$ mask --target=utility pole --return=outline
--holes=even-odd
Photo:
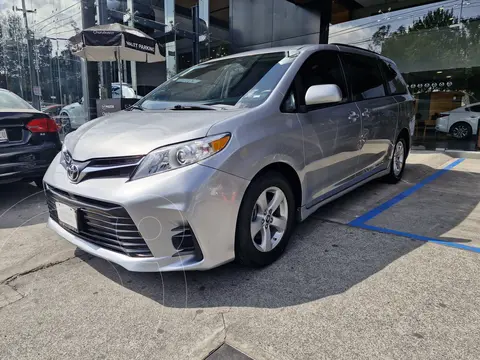
[[[136,62],[134,61],[130,61],[131,75],[131,85],[135,92],[137,92],[137,76],[136,69],[137,71]],[[127,0],[127,7],[130,12],[130,14],[127,25],[134,28],[134,18],[135,14],[134,7],[134,1],[132,0]],[[124,79],[127,79],[126,75]]]
[[[57,31],[56,40],[56,44],[57,50],[56,48],[57,66],[58,72],[59,86],[60,100],[60,104],[63,105],[64,101],[63,96],[61,78],[61,71],[60,62],[59,51],[58,32],[58,25],[56,29]]]
[[[103,86],[102,98],[111,98],[112,96],[111,86],[112,80],[112,72],[111,74],[112,68],[110,62],[100,62],[99,65],[101,70],[102,88]],[[108,11],[107,0],[97,0],[97,6],[98,22],[101,26],[109,23],[108,15]]]
[[[41,109],[40,102],[40,96],[34,95],[34,88],[38,86],[37,81],[35,74],[35,70],[33,60],[32,42],[32,38],[30,30],[28,24],[27,13],[36,13],[36,10],[27,10],[26,7],[25,0],[22,0],[22,8],[15,7],[15,11],[21,11],[23,14],[24,21],[26,32],[28,55],[29,70],[31,82],[31,88],[32,102],[33,106],[39,110]]]

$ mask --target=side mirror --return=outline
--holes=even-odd
[[[341,102],[343,98],[341,89],[337,85],[331,84],[326,85],[316,85],[309,87],[306,93],[305,98],[305,105],[316,105]]]

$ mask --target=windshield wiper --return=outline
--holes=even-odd
[[[208,105],[198,104],[178,104],[168,109],[171,110],[214,110],[218,111],[219,109],[216,107]]]
[[[139,105],[134,104],[134,105],[129,106],[126,110],[129,111],[135,110],[139,110],[144,111],[144,108]]]

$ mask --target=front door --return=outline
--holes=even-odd
[[[358,161],[359,151],[359,142],[362,128],[360,115],[357,107],[354,102],[349,102],[345,80],[337,52],[331,51],[321,51],[314,54],[305,62],[300,70],[296,81],[299,88],[299,101],[306,111],[298,114],[304,130],[306,177],[307,206],[312,206],[342,190],[348,183],[353,181]],[[336,84],[343,92],[343,100],[339,103],[305,107],[305,93],[311,85]]]

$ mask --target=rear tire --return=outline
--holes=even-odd
[[[402,178],[405,167],[406,160],[407,156],[407,148],[405,139],[402,137],[397,140],[395,145],[393,154],[390,165],[390,170],[389,174],[384,177],[384,180],[388,183],[395,184],[399,182]]]
[[[295,217],[296,209],[295,198],[291,186],[284,176],[275,171],[271,171],[253,180],[247,189],[242,201],[237,221],[235,249],[236,260],[242,264],[251,267],[262,267],[272,263],[281,256],[287,245],[295,224]]]

